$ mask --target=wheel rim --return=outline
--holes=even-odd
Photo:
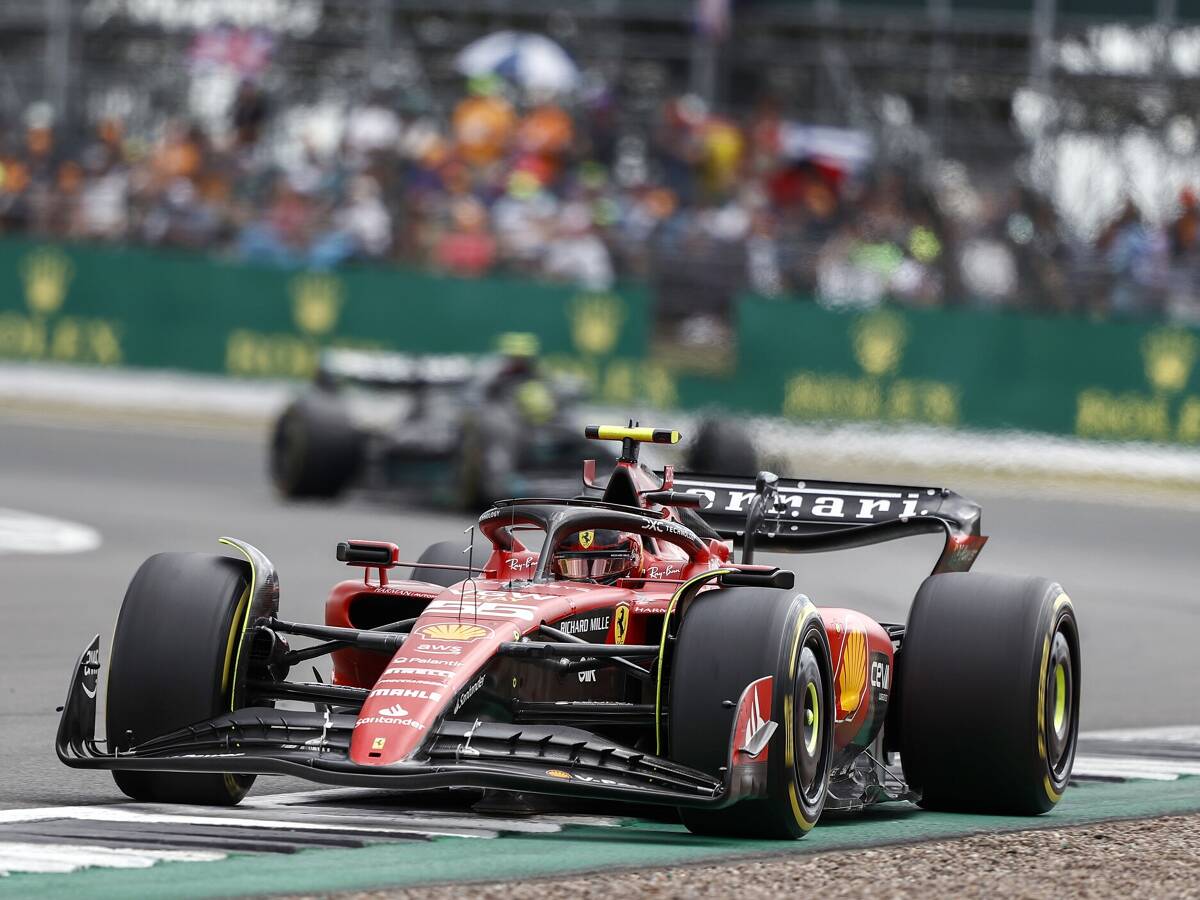
[[[1075,672],[1069,639],[1061,627],[1055,631],[1051,644],[1048,665],[1045,717],[1045,736],[1048,764],[1055,779],[1059,780],[1070,761],[1075,727]]]
[[[795,721],[795,767],[798,784],[807,802],[811,803],[817,800],[824,788],[822,775],[825,750],[822,723],[822,699],[825,693],[823,676],[816,656],[809,645],[802,647],[798,668],[796,697],[800,700],[802,708]]]

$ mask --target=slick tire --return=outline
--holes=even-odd
[[[448,587],[466,579],[468,573],[461,571],[422,567],[420,563],[431,563],[435,565],[449,565],[462,566],[467,564],[468,555],[463,553],[464,543],[448,541],[432,544],[417,558],[418,565],[413,567],[412,580]],[[480,566],[485,554],[480,550]]]
[[[280,416],[274,427],[270,451],[270,470],[272,479],[281,496],[291,499],[319,498],[326,499],[335,497],[343,491],[361,467],[365,439],[349,419],[336,396],[327,392],[312,392],[293,401]]]
[[[686,458],[687,471],[699,473],[717,473],[753,477],[759,470],[759,462],[756,448],[744,429],[719,419],[706,419],[701,423],[696,436],[689,446]]]
[[[898,741],[904,773],[909,785],[922,794],[922,807],[983,813],[1035,815],[1049,811],[1058,801],[1070,778],[1078,733],[1081,673],[1078,628],[1072,603],[1058,584],[1042,578],[948,572],[927,578],[916,595],[898,656],[896,686]]]
[[[249,604],[251,575],[247,563],[222,556],[190,553],[161,553],[146,560],[136,573],[127,590],[116,625],[107,693],[106,730],[111,747],[119,751],[230,710],[232,703],[238,650]],[[232,805],[241,800],[254,781],[254,775],[129,771],[113,771],[117,786],[134,801]]]
[[[699,834],[778,839],[799,839],[814,827],[825,805],[833,746],[833,689],[829,645],[820,614],[803,596],[768,588],[734,587],[701,593],[684,614],[678,634],[670,678],[668,756],[683,764],[717,776],[728,763],[736,704],[749,682],[773,675],[772,707],[768,717],[778,725],[767,746],[767,784],[765,797],[743,800],[720,810],[679,809],[686,828]]]

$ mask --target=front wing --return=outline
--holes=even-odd
[[[130,770],[294,775],[320,783],[416,792],[451,787],[469,787],[685,807],[719,808],[761,793],[765,786],[765,768],[735,751],[731,738],[730,761],[720,778],[615,743],[585,730],[562,726],[443,720],[424,741],[420,758],[387,766],[363,766],[349,759],[349,745],[357,716],[259,707],[243,708],[138,744],[128,752],[107,752],[95,738],[96,696],[100,665],[98,635],[84,652],[73,672],[56,739],[57,756],[70,767]]]

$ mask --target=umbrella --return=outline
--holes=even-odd
[[[505,30],[491,34],[473,42],[461,51],[456,58],[456,69],[469,77],[493,74],[501,76],[525,88],[560,93],[572,90],[579,82],[579,70],[561,46],[543,35]]]

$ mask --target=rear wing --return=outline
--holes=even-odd
[[[316,376],[317,382],[324,385],[354,384],[386,389],[411,390],[434,386],[449,386],[465,384],[475,376],[478,370],[478,361],[466,355],[427,355],[423,356],[386,352],[345,349],[328,349],[321,353]]]
[[[987,539],[980,531],[981,506],[945,488],[885,485],[781,478],[765,471],[756,478],[688,473],[673,475],[672,490],[697,496],[700,502],[695,511],[721,538],[732,539],[743,548],[743,562],[751,562],[755,548],[783,552],[816,552],[857,547],[924,533],[944,533],[947,541],[933,572],[968,571]]]

